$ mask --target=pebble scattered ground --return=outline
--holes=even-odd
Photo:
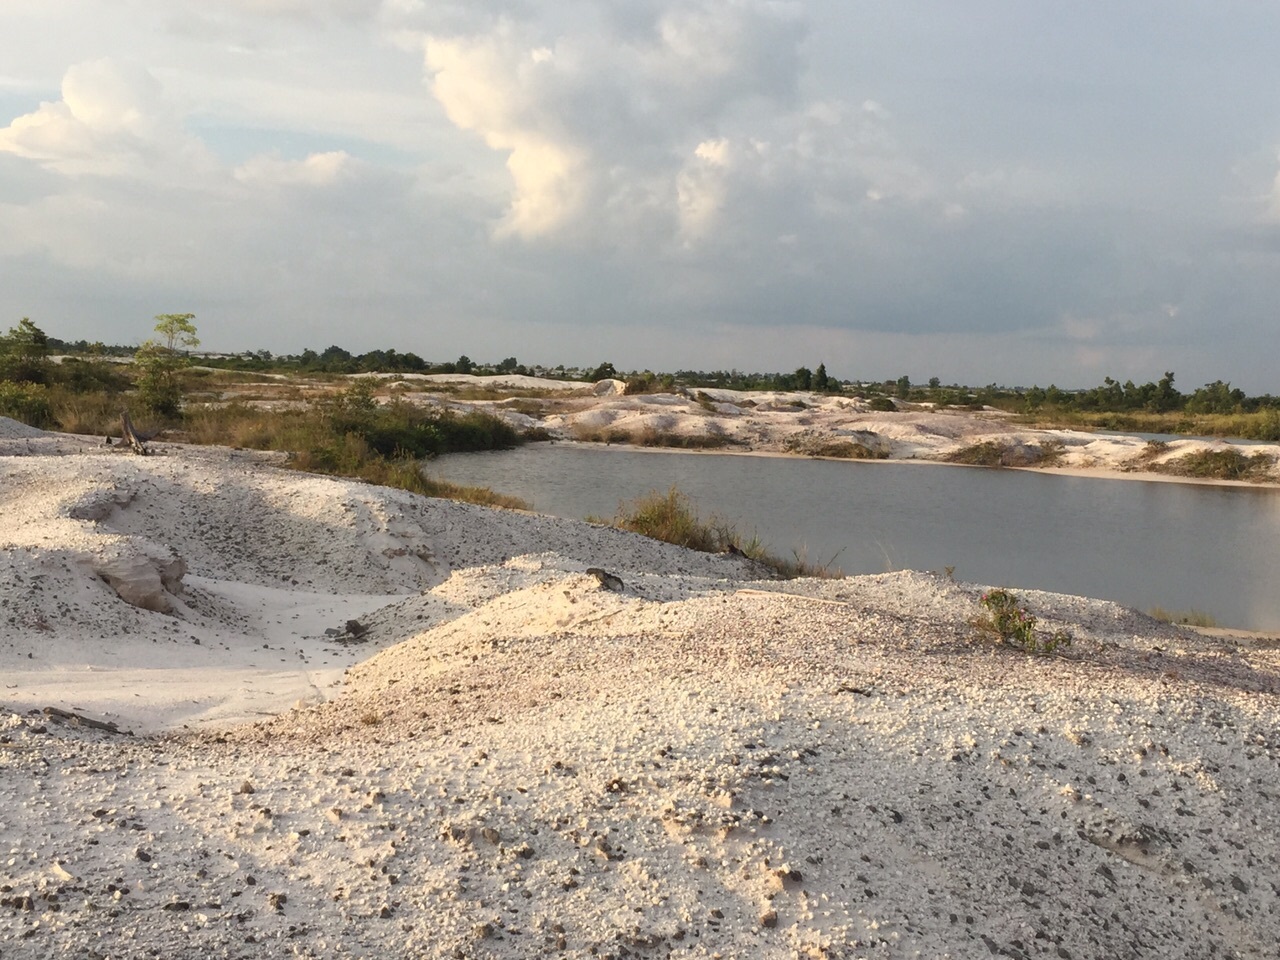
[[[1103,601],[1018,590],[1044,629],[1070,631],[1074,643],[1059,657],[1030,657],[973,626],[983,588],[917,572],[837,580],[770,581],[741,559],[696,554],[592,525],[428,500],[357,483],[292,474],[238,452],[172,447],[139,459],[71,440],[30,435],[0,446],[0,957],[383,957],[504,958],[1275,957],[1280,931],[1280,658],[1276,642],[1204,637]],[[6,705],[7,687],[55,669],[98,671],[109,688],[115,663],[140,656],[199,675],[263,637],[263,616],[337,595],[366,598],[342,687],[252,723],[121,734]],[[181,559],[167,612],[131,604],[95,567],[108,555],[160,568]],[[338,642],[310,623],[291,627],[309,656]],[[146,706],[122,704],[111,717],[126,721]]]

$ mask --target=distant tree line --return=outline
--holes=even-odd
[[[1249,413],[1266,409],[1280,409],[1280,398],[1267,394],[1251,397],[1228,382],[1217,380],[1184,394],[1174,387],[1174,372],[1166,372],[1159,381],[1136,385],[1130,380],[1122,384],[1110,377],[1104,378],[1103,384],[1088,390],[1064,391],[1051,384],[1048,388],[1033,387],[1012,392],[1026,411],[1033,412],[1048,408],[1073,411],[1221,414]]]
[[[907,376],[879,381],[852,381],[831,376],[821,361],[814,370],[802,365],[791,372],[749,372],[738,370],[621,371],[608,361],[592,367],[526,366],[513,356],[494,363],[478,363],[464,354],[449,362],[431,362],[415,353],[387,348],[357,354],[334,344],[319,352],[308,348],[296,354],[274,354],[265,350],[199,355],[200,365],[238,370],[341,374],[378,373],[458,373],[484,375],[517,374],[593,382],[608,378],[624,380],[628,392],[639,393],[684,388],[719,388],[745,391],[796,390],[819,392],[853,392],[871,399],[884,409],[890,408],[889,398],[947,406],[994,406],[1014,412],[1033,414],[1066,413],[1237,414],[1280,409],[1280,399],[1269,394],[1252,396],[1220,379],[1185,394],[1176,388],[1172,371],[1156,381],[1139,385],[1106,377],[1101,385],[1085,390],[1064,390],[1055,385],[1022,387],[944,385],[934,376],[926,386],[913,384]],[[172,390],[172,373],[180,352],[184,361],[196,344],[190,330],[186,340],[173,341],[171,330],[139,347],[57,339],[25,318],[0,339],[0,383],[52,386],[56,383],[87,390],[109,385],[118,390],[121,378],[95,359],[132,356],[149,363],[160,406],[166,406],[164,392]],[[48,359],[51,354],[71,355],[79,361],[56,368]],[[189,322],[191,315],[161,315],[157,320],[173,325],[175,318]]]

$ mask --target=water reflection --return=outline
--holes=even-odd
[[[1137,607],[1205,611],[1224,625],[1280,631],[1280,592],[1274,588],[1280,564],[1280,490],[1094,479],[1025,472],[943,467],[916,463],[836,462],[764,457],[680,454],[558,445],[532,445],[515,451],[450,456],[432,463],[431,472],[457,482],[482,484],[529,499],[540,512],[569,517],[610,516],[621,501],[677,484],[704,514],[718,513],[755,532],[778,554],[797,550],[815,563],[831,560],[851,575],[907,568],[941,571],[950,565],[963,580],[1105,597]]]

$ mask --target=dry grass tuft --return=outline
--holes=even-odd
[[[1171,611],[1159,606],[1149,609],[1148,614],[1155,619],[1166,623],[1199,627],[1212,628],[1220,626],[1211,614],[1194,609],[1183,611]]]
[[[842,578],[844,573],[828,564],[816,565],[804,561],[797,550],[790,561],[767,552],[757,537],[746,539],[731,522],[717,516],[705,521],[700,518],[688,497],[673,486],[665,493],[654,491],[628,503],[620,504],[618,511],[611,520],[595,520],[655,539],[703,552],[740,554],[768,568],[781,577],[792,578],[804,576]]]

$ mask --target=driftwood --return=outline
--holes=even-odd
[[[140,455],[147,455],[149,452],[145,444],[146,437],[139,434],[135,429],[127,410],[122,410],[122,442],[127,443],[134,452]]]
[[[113,722],[106,722],[87,717],[77,713],[50,706],[43,709],[43,713],[48,716],[118,735],[131,735],[131,731],[123,731],[119,729],[117,724]]]

